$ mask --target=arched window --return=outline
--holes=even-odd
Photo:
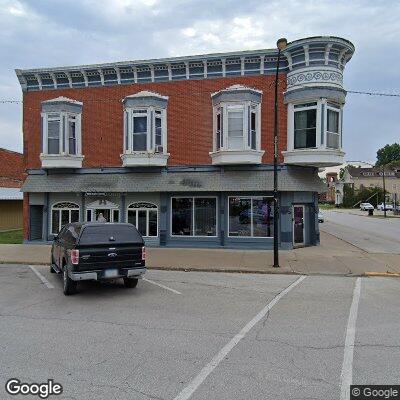
[[[137,202],[129,205],[127,209],[127,221],[135,226],[142,235],[146,237],[154,237],[158,236],[158,209],[156,205],[152,203],[146,202]]]
[[[54,234],[58,234],[58,233],[64,225],[73,222],[79,222],[79,207],[77,204],[69,202],[59,202],[61,203],[54,204],[52,208],[51,219],[51,233]]]

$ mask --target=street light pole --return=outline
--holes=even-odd
[[[278,195],[278,88],[279,68],[281,53],[281,51],[285,49],[287,45],[287,40],[284,38],[280,38],[277,42],[278,53],[276,66],[275,83],[275,92],[274,115],[274,185],[273,189],[274,207],[274,256],[273,267],[278,268],[279,266],[279,239],[278,234],[279,226],[278,222],[279,218]]]
[[[384,218],[386,218],[386,198],[385,194],[386,190],[385,185],[385,167],[383,164],[382,168],[382,172],[383,186],[383,200],[384,214]]]

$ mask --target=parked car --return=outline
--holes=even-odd
[[[65,295],[75,294],[78,281],[87,280],[101,280],[123,278],[125,287],[133,288],[137,286],[138,280],[146,272],[145,261],[145,250],[143,238],[133,224],[123,223],[109,223],[89,222],[87,223],[73,223],[65,225],[53,241],[51,252],[51,264],[50,271],[62,274],[63,280],[63,290]]]
[[[377,205],[377,209],[381,211],[393,211],[394,209],[393,205],[389,203],[386,203],[384,206],[384,203],[381,203]]]
[[[372,204],[368,203],[361,203],[360,206],[360,210],[364,211],[373,210],[374,210],[374,206]]]
[[[322,212],[320,210],[318,213],[318,221],[319,223],[323,223],[324,221],[324,216]]]

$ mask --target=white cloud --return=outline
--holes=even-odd
[[[274,47],[278,37],[286,37],[290,40],[324,34],[340,36],[350,39],[356,45],[356,53],[346,69],[345,80],[347,88],[357,90],[400,90],[398,70],[400,51],[397,41],[400,36],[400,2],[379,2],[371,0],[321,0],[317,1],[287,0],[283,8],[281,0],[238,2],[234,0],[219,2],[208,0],[76,0],[0,0],[0,18],[2,25],[0,32],[0,98],[21,98],[19,85],[14,73],[14,68],[24,68],[91,63],[149,58]],[[398,114],[399,99],[393,98],[372,98],[348,94],[344,120],[344,140],[349,159],[367,159],[374,158],[377,146],[400,138]],[[22,150],[20,106],[0,104],[0,145]]]
[[[190,27],[188,28],[182,29],[181,31],[183,35],[191,38],[195,36],[196,34],[196,30],[194,28]]]

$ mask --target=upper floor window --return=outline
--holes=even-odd
[[[166,110],[168,98],[152,92],[141,92],[134,95],[126,97],[123,101],[124,105],[124,153],[131,153],[138,152],[159,153],[165,154],[167,151],[167,131]]]
[[[327,147],[337,149],[340,147],[340,107],[333,103],[327,103],[327,143]]]
[[[289,137],[290,138],[289,148],[296,149],[318,149],[322,148],[331,149],[341,149],[341,120],[342,116],[341,105],[323,99],[317,101],[291,105],[289,109]],[[291,131],[290,126],[293,126]]]
[[[294,149],[312,148],[316,147],[317,130],[316,126],[317,116],[317,102],[313,103],[309,103],[296,105],[294,107]]]
[[[261,150],[261,118],[260,114],[261,92],[244,86],[236,85],[212,95],[214,110],[214,151],[221,151],[225,150],[230,151]]]
[[[62,156],[69,155],[75,156],[81,154],[81,123],[82,103],[64,97],[60,97],[55,99],[42,102],[42,155],[45,156],[49,155],[53,156],[58,155]]]

